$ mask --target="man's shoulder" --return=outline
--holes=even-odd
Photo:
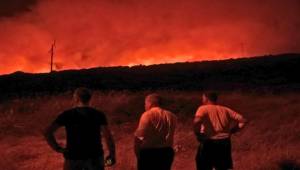
[[[161,112],[166,114],[171,117],[176,118],[178,117],[171,111],[167,109],[159,107],[157,107],[154,111],[154,113],[158,113]]]
[[[225,111],[232,110],[228,107],[223,105],[217,105],[218,108]]]
[[[142,113],[142,117],[145,118],[153,117],[154,116],[158,114],[156,113],[160,113],[162,110],[163,109],[158,107],[154,107]]]
[[[102,119],[106,119],[106,116],[104,112],[100,110],[96,109],[98,108],[90,107],[85,108],[87,109],[88,114],[98,119],[98,118]]]
[[[213,106],[207,105],[202,105],[198,107],[197,112],[204,111],[210,110],[209,109]]]
[[[95,108],[91,107],[73,107],[75,108],[71,108],[62,112],[60,115],[65,115],[63,116],[70,115],[75,115],[82,112],[89,114],[97,114],[106,115],[103,112]]]
[[[229,108],[223,105],[215,104],[209,104],[205,105],[202,105],[198,107],[198,110],[205,110],[220,109],[229,109]]]
[[[175,118],[177,118],[177,117],[172,111],[165,109],[163,109],[167,114]]]
[[[65,125],[67,121],[71,120],[73,119],[75,110],[72,108],[70,109],[68,109],[64,111],[59,114],[58,115],[56,119],[55,120],[56,123],[61,125]]]
[[[158,107],[154,107],[150,108],[150,109],[145,111],[144,113],[143,111],[143,115],[151,115],[151,114],[159,112],[159,109],[162,109]]]
[[[99,110],[96,108],[89,106],[85,107],[78,107],[74,108],[74,112],[75,110],[77,112],[82,110],[88,113],[92,113],[103,114],[105,113],[103,112],[100,110]]]
[[[142,117],[148,117],[152,115],[153,115],[154,111],[153,113],[153,110],[149,109],[151,110],[144,111],[141,116]]]
[[[154,107],[150,109],[149,110],[144,112],[146,114],[151,114],[163,112],[169,113],[173,113],[172,112],[166,109],[159,107]]]
[[[66,110],[65,110],[59,115],[67,115],[72,114],[76,112],[76,108],[71,108]]]
[[[198,107],[196,114],[196,116],[202,116],[215,112],[217,109],[218,111],[219,105],[209,104],[205,105],[202,105]]]
[[[86,107],[86,109],[92,112],[104,114],[102,111],[97,109],[97,108],[92,107],[88,106],[90,107]]]
[[[58,115],[58,118],[63,120],[72,119],[77,116],[74,116],[78,113],[77,108],[71,108],[66,110],[65,110]]]

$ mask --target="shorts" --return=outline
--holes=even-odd
[[[138,160],[138,170],[170,170],[173,162],[174,156],[174,150],[170,147],[167,147],[163,148],[153,148],[141,149]]]
[[[233,167],[231,152],[231,142],[229,138],[224,139],[212,140],[210,139],[205,141],[199,146],[198,151],[196,157],[196,162],[197,170],[211,170],[214,168],[217,170],[225,170],[232,169]]]
[[[104,161],[103,157],[97,158],[92,158],[84,160],[72,160],[66,159],[64,163],[64,170],[104,170]]]

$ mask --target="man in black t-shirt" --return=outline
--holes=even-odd
[[[102,145],[101,140],[101,132],[108,146],[109,151],[109,155],[105,161],[110,165],[115,164],[115,145],[110,131],[107,125],[107,120],[105,114],[91,107],[89,107],[89,103],[92,95],[88,89],[84,88],[80,88],[75,91],[74,95],[74,99],[76,103],[76,107],[65,111],[58,116],[47,129],[45,135],[48,143],[55,151],[63,154],[65,158],[64,170],[104,170],[104,154]],[[61,127],[65,127],[66,131],[66,148],[61,147],[57,142],[53,134]]]

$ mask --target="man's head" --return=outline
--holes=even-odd
[[[145,109],[146,111],[152,108],[153,107],[157,107],[161,105],[161,98],[158,94],[154,93],[149,95],[148,95],[145,100]]]
[[[76,89],[73,96],[76,103],[79,104],[88,105],[91,99],[92,95],[89,89],[81,87],[81,88]]]
[[[203,92],[202,98],[202,102],[203,104],[207,104],[216,103],[218,99],[218,94],[215,92],[205,92],[204,94]]]

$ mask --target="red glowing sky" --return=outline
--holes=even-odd
[[[10,73],[18,70],[28,72],[49,72],[49,50],[54,39],[56,40],[55,70],[85,68],[101,66],[108,66],[165,63],[233,58],[248,56],[294,52],[300,52],[300,11],[300,0],[254,0],[248,1],[240,0],[221,1],[217,0],[69,0],[10,0],[15,3],[0,2],[0,74]]]

